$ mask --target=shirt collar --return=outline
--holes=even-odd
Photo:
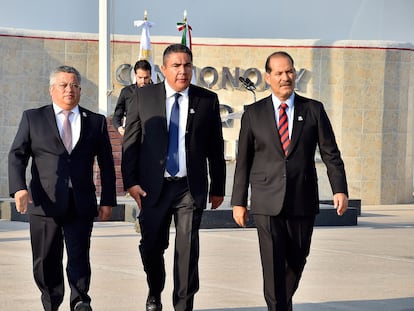
[[[188,92],[189,88],[188,87],[184,90],[180,92],[176,92],[167,82],[166,80],[165,83],[166,97],[169,98],[173,96],[177,93],[178,93],[184,96],[184,97],[188,97]]]
[[[283,102],[287,104],[289,109],[293,108],[294,107],[294,103],[295,93],[293,92],[291,96],[285,101],[283,101]],[[276,109],[278,109],[280,105],[282,102],[281,100],[272,93],[272,100]]]
[[[56,115],[62,112],[65,109],[63,109],[56,104],[54,102],[53,105],[54,112]],[[79,107],[77,104],[75,107],[70,110],[75,114],[79,114]]]

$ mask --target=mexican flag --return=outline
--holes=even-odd
[[[177,27],[178,31],[182,31],[182,35],[181,44],[186,45],[190,50],[192,49],[191,34],[192,29],[190,25],[189,26],[186,20],[185,21],[181,23],[182,22],[177,23]]]
[[[192,40],[191,33],[192,29],[190,25],[188,24],[186,16],[186,12],[185,11],[184,18],[184,22],[179,22],[177,23],[177,27],[178,31],[182,32],[182,36],[181,43],[182,45],[186,45],[191,51],[192,49]],[[191,82],[192,84],[196,84],[196,78],[195,67],[193,67],[192,79]]]

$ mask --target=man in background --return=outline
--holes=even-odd
[[[112,120],[113,125],[118,132],[123,136],[124,132],[126,117],[129,105],[133,94],[136,88],[139,88],[151,83],[152,83],[151,76],[151,67],[150,63],[146,60],[140,60],[135,63],[134,68],[135,78],[136,82],[122,89],[115,108]]]

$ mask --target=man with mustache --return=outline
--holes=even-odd
[[[322,104],[318,101],[300,96],[294,92],[296,75],[293,58],[287,53],[280,51],[272,54],[267,58],[265,66],[265,78],[272,91],[271,95],[247,107],[242,117],[238,148],[238,154],[231,203],[233,207],[233,218],[239,226],[244,227],[248,218],[247,203],[249,185],[251,189],[251,210],[258,233],[264,283],[264,295],[269,311],[292,311],[292,296],[298,287],[310,248],[315,216],[319,211],[317,176],[315,165],[315,149],[319,146],[321,157],[326,166],[333,194],[333,202],[339,216],[347,210],[348,202],[348,194],[345,170],[330,122]]]

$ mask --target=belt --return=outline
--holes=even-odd
[[[182,177],[171,176],[169,177],[164,177],[164,180],[168,182],[175,182],[185,180],[187,177],[186,176]]]

